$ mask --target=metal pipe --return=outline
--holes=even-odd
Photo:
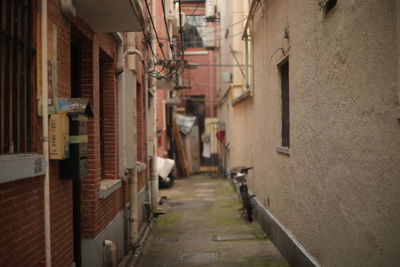
[[[49,157],[48,129],[48,63],[47,65],[48,57],[48,43],[47,39],[48,34],[47,21],[47,0],[42,0],[41,3],[41,50],[42,56],[41,61],[42,83],[42,125],[43,135],[42,139],[43,145],[43,152],[46,169],[45,171],[44,184],[44,226],[45,248],[45,258],[46,266],[51,266],[51,239],[50,216],[50,192]]]
[[[104,246],[109,249],[111,257],[111,263],[112,267],[117,267],[118,260],[117,259],[117,247],[115,243],[113,241],[109,240],[104,240]]]
[[[153,94],[151,109],[152,109],[150,113],[152,116],[151,123],[152,121],[151,129],[152,145],[153,147],[151,148],[153,151],[151,176],[150,177],[151,181],[152,199],[151,197],[152,205],[152,209],[154,213],[158,208],[158,185],[157,162],[156,158],[157,156],[157,124],[156,126],[157,118],[157,112],[156,107],[157,103],[156,84],[156,79],[153,77],[151,77],[150,90]],[[155,1],[151,1],[152,9],[152,14],[156,14],[156,10]],[[156,47],[155,37],[152,40],[152,49],[156,52]],[[151,62],[152,64],[151,69],[153,69],[155,65],[154,58],[151,58]],[[157,16],[154,16],[154,22],[157,26]],[[162,49],[162,47],[159,48]]]
[[[253,0],[251,4],[251,5],[244,29],[243,28],[242,40],[249,39],[248,28],[253,17],[258,3],[261,1],[259,0]]]
[[[116,70],[117,75],[119,75],[123,70],[125,66],[126,61],[126,57],[129,55],[137,55],[142,63],[144,63],[144,60],[142,52],[136,49],[130,49],[126,51],[123,54],[122,58],[121,58],[120,62],[117,63]]]
[[[134,163],[134,167],[128,169],[129,185],[129,196],[130,208],[129,219],[130,229],[129,238],[131,247],[134,248],[138,246],[139,237],[138,224],[138,212],[137,205],[138,191],[138,181],[137,170]],[[129,49],[123,53],[117,64],[116,72],[119,74],[123,72],[125,67],[126,59],[128,55],[137,55],[143,63],[143,56],[142,52],[136,49]],[[148,76],[145,71],[145,85]],[[134,143],[135,151],[137,147],[135,139]],[[134,111],[134,117],[136,117],[136,111]],[[136,89],[134,93],[136,95]],[[133,136],[136,136],[135,132]],[[147,89],[145,93],[147,94]],[[133,128],[136,129],[136,127]],[[123,162],[126,163],[126,161]]]
[[[248,43],[249,41],[247,37],[245,40],[245,66],[246,64],[245,70],[245,74],[246,86],[245,84],[246,90],[249,90],[250,86],[249,77],[249,45]]]

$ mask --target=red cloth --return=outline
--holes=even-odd
[[[225,131],[221,130],[219,131],[217,131],[216,136],[218,140],[221,144],[223,144],[225,140]]]

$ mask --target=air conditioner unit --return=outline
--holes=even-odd
[[[216,0],[206,0],[206,17],[207,19],[212,18],[216,18]]]
[[[222,74],[222,78],[223,82],[227,82],[232,83],[233,77],[232,72],[225,72]]]
[[[182,28],[186,21],[186,15],[183,13],[181,13],[181,19],[180,21],[179,14],[179,4],[177,3],[175,3],[175,8],[174,6],[175,12],[174,11],[175,17],[174,21],[175,27],[175,31],[178,32],[179,32],[181,26],[182,26]]]
[[[205,45],[206,49],[213,50],[217,48],[217,38],[214,30],[216,29],[213,27],[207,27],[207,30],[205,38]]]

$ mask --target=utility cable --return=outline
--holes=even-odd
[[[163,48],[163,44],[164,43],[160,42],[160,40],[158,36],[156,28],[154,23],[153,18],[148,5],[147,0],[144,1],[150,18],[152,26],[154,30],[158,43],[159,46],[161,51],[164,58],[164,60],[166,60],[166,56],[165,55],[162,46]]]
[[[153,56],[153,58],[157,59],[155,53],[152,48],[151,43],[151,42],[148,37],[146,33],[145,32],[145,26],[144,26],[142,21],[139,16],[134,6],[133,5],[132,1],[129,1],[137,19],[137,20],[140,24],[142,32],[144,36],[144,39],[149,46],[147,47],[150,48],[151,52]]]
[[[169,45],[171,52],[172,57],[175,62],[174,48],[173,45],[171,41],[170,35],[168,27],[168,25],[166,17],[165,7],[164,0],[160,0],[162,5],[163,14],[164,20],[166,31],[168,38]]]
[[[244,33],[242,32],[235,34],[229,36],[225,38],[226,37],[222,38],[212,39],[206,40],[202,40],[203,42],[207,42],[214,41],[223,40],[235,37],[239,35],[241,35]],[[185,41],[186,44],[197,43],[197,41]]]
[[[198,3],[196,7],[192,13],[186,21],[182,27],[184,28],[186,24],[187,24],[190,19],[194,14],[198,8],[201,2],[199,0]]]
[[[184,55],[183,38],[182,21],[182,14],[181,9],[182,3],[181,5],[181,0],[179,0],[179,21],[180,33],[181,39],[180,37],[181,49],[182,54],[181,59],[184,60]]]

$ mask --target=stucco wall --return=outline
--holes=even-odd
[[[398,241],[400,234],[400,199],[398,195],[400,188],[400,125],[396,117],[399,95],[398,76],[399,70],[397,54],[396,15],[395,1],[356,0],[348,1],[338,1],[336,6],[329,14],[324,15],[316,0],[299,0],[275,1],[267,1],[257,10],[253,25],[254,77],[254,96],[233,107],[220,109],[225,117],[229,117],[228,140],[231,144],[230,166],[247,164],[255,167],[250,177],[250,185],[260,201],[323,266],[396,266],[400,260]],[[277,64],[289,54],[290,70],[290,156],[275,152],[281,141],[281,97],[280,78]],[[285,27],[289,30],[289,44],[283,39]]]

